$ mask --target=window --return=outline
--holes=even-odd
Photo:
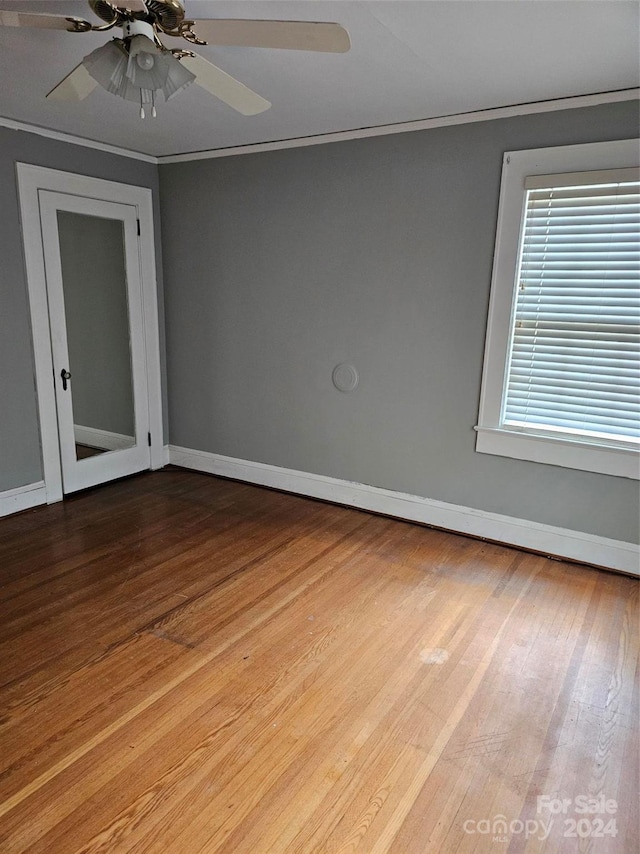
[[[639,478],[638,451],[640,444],[640,182],[638,141],[627,141],[513,152],[505,154],[476,451],[628,477]]]

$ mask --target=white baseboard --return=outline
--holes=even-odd
[[[640,548],[634,544],[457,505],[325,476],[169,445],[170,461],[174,465],[274,488],[474,536],[541,553],[640,576]]]
[[[96,428],[82,426],[74,424],[74,435],[76,443],[104,450],[121,450],[131,447],[133,442],[133,437],[117,433]]]
[[[40,505],[47,503],[47,497],[44,481],[38,481],[24,486],[0,492],[0,517],[5,516]]]

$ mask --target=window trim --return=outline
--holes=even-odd
[[[516,279],[521,234],[525,213],[525,179],[530,176],[595,171],[640,166],[640,140],[631,139],[610,142],[594,143],[508,152],[504,153],[481,391],[475,452],[497,455],[640,480],[640,462],[637,450],[606,441],[585,437],[568,438],[566,434],[552,435],[542,430],[534,432],[502,427],[500,421],[508,367],[512,318],[515,307]]]

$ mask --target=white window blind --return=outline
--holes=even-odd
[[[505,426],[526,431],[550,431],[627,444],[640,440],[640,184],[637,168],[526,178],[526,209],[522,231],[511,347],[501,421]]]

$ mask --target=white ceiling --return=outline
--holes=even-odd
[[[82,57],[111,37],[111,33],[76,34],[32,29],[0,28],[0,116],[157,156],[229,147],[418,120],[509,105],[638,87],[639,83],[639,3],[630,0],[358,0],[184,0],[189,19],[223,17],[338,21],[350,31],[353,49],[345,54],[324,54],[250,48],[200,48],[203,55],[274,103],[270,111],[245,118],[193,85],[167,104],[160,104],[157,119],[140,120],[135,106],[97,88],[84,103],[46,102],[45,95]],[[0,0],[0,10],[43,11],[94,19],[85,0]]]

